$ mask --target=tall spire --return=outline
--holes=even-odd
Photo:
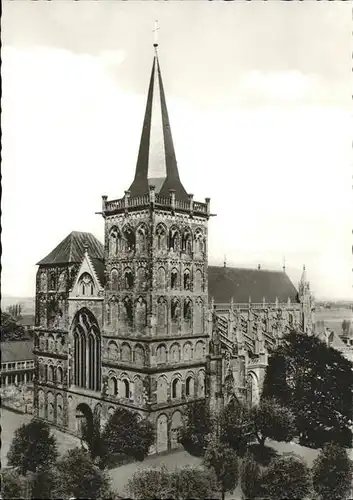
[[[154,31],[154,45],[155,52],[149,86],[144,120],[134,180],[129,189],[131,196],[139,196],[149,193],[149,185],[155,185],[155,192],[169,197],[169,190],[174,189],[176,199],[188,199],[188,195],[181,182],[179,176],[176,158],[167,109],[165,96],[157,52],[158,42],[158,32],[159,28],[157,20]]]

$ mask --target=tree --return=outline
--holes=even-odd
[[[222,443],[211,442],[206,451],[204,459],[204,463],[206,467],[214,471],[219,488],[222,496],[222,500],[224,500],[226,491],[232,492],[236,488],[238,481],[238,457],[235,451],[231,448]]]
[[[180,500],[192,498],[197,499],[214,498],[214,494],[216,487],[214,475],[210,472],[205,470],[201,467],[184,467],[176,469],[172,471],[168,471],[164,465],[160,469],[152,468],[137,471],[129,481],[128,486],[129,493],[131,497],[137,500],[168,499],[172,498]]]
[[[250,413],[248,408],[235,398],[232,398],[228,404],[223,410],[220,416],[221,437],[221,441],[227,444],[242,456],[245,452],[248,444],[253,434],[253,426]]]
[[[243,494],[247,500],[252,500],[256,498],[259,493],[261,472],[260,468],[258,464],[251,453],[247,452],[244,457],[241,465],[241,469],[240,473],[241,477],[241,486]]]
[[[312,467],[313,481],[313,486],[315,491],[321,499],[334,500],[340,498],[349,498],[352,486],[351,481],[353,469],[352,463],[349,459],[345,449],[334,443],[327,443],[319,455],[315,460]]]
[[[290,408],[295,416],[295,424],[303,444],[320,448],[325,442],[333,441],[349,447],[353,439],[350,427],[352,423],[353,401],[351,396],[353,389],[353,364],[342,356],[340,352],[328,346],[315,337],[295,332],[291,332],[282,339],[282,343],[271,356],[266,372],[263,391],[263,397],[274,397],[282,404]]]
[[[260,480],[261,484],[260,491],[260,497],[270,498],[272,500],[292,499],[297,500],[306,498],[311,490],[311,478],[310,471],[306,464],[302,458],[293,454],[285,454],[271,461],[267,469],[261,476]]]
[[[139,420],[139,416],[136,412],[132,412],[123,408],[118,407],[108,420],[101,435],[103,442],[103,449],[108,453],[115,454],[119,453],[136,459],[142,461],[148,454],[149,450],[155,439],[155,433],[153,425],[149,420],[145,419]]]
[[[262,398],[259,405],[253,407],[250,412],[254,427],[254,431],[255,435],[258,440],[260,445],[264,447],[265,440],[268,438],[278,441],[290,442],[296,434],[295,422],[295,418],[292,412],[289,408],[283,406],[273,398]]]
[[[23,479],[17,471],[12,469],[3,469],[1,472],[1,499],[18,499],[24,497],[24,493],[25,487]]]
[[[50,432],[50,426],[44,422],[37,420],[32,420],[29,424],[24,424],[16,430],[7,457],[9,466],[18,467],[20,474],[26,474],[27,471],[36,472],[39,467],[48,468],[54,464],[58,456],[56,439]]]
[[[204,400],[200,401],[195,401],[189,405],[186,411],[183,426],[180,428],[178,440],[189,453],[194,456],[203,456],[209,441],[213,428],[213,424],[208,403]]]
[[[23,340],[26,336],[24,327],[17,322],[10,314],[5,312],[1,312],[1,341],[10,341]]]
[[[70,449],[57,463],[58,477],[56,488],[56,498],[64,498],[72,496],[79,498],[94,499],[109,498],[110,494],[110,482],[106,472],[101,470],[98,466],[94,464],[87,452],[79,448]]]

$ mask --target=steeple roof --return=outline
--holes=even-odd
[[[156,49],[153,62],[148,92],[147,101],[140,144],[134,180],[129,189],[131,196],[138,196],[147,194],[149,191],[149,185],[154,185],[156,192],[162,195],[169,196],[169,190],[174,188],[176,199],[187,199],[188,195],[180,180],[170,125],[162,79],[158,58]]]

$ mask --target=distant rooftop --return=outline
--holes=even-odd
[[[33,348],[33,341],[25,340],[27,341],[21,341],[1,342],[1,361],[4,362],[21,361],[34,359]]]
[[[273,271],[258,269],[252,269],[212,266],[208,266],[208,287],[209,299],[213,298],[215,303],[229,303],[233,299],[234,303],[248,303],[250,298],[253,303],[261,303],[265,297],[266,302],[275,302],[277,297],[279,302],[287,302],[289,297],[293,303],[298,303],[298,292],[286,273],[283,271]]]

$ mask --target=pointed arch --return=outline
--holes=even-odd
[[[180,319],[181,313],[180,302],[178,298],[174,297],[171,302],[171,329],[172,333],[176,333],[179,331],[180,325]]]
[[[58,425],[63,426],[64,424],[64,409],[63,398],[61,394],[57,394],[56,399],[56,405],[57,423]]]
[[[192,233],[190,229],[191,228],[186,228],[183,230],[182,239],[182,252],[188,255],[191,255],[192,253]]]
[[[169,247],[171,251],[178,252],[180,249],[180,234],[179,230],[176,226],[172,226],[169,232]]]
[[[157,288],[160,290],[164,291],[166,287],[166,272],[164,268],[162,266],[158,268],[157,273]]]
[[[183,277],[183,289],[186,290],[191,290],[191,276],[190,271],[188,268],[184,270]]]
[[[178,443],[179,430],[182,425],[182,416],[181,412],[178,410],[173,413],[171,420],[170,438],[171,446],[172,449],[179,448],[180,446],[179,441]]]
[[[188,297],[184,299],[183,308],[183,313],[184,329],[187,331],[191,331],[192,327],[192,303],[191,299]]]
[[[172,380],[171,383],[171,398],[174,399],[181,399],[181,383],[180,376],[176,375],[175,375]]]
[[[163,364],[167,362],[167,349],[165,344],[159,344],[156,350],[156,363],[159,364]]]
[[[131,328],[133,324],[133,311],[132,302],[131,298],[127,296],[127,297],[124,298],[122,306],[122,315],[123,323],[126,328]]]
[[[171,288],[172,290],[176,290],[180,288],[179,271],[175,268],[174,267],[171,271]]]
[[[196,300],[195,304],[194,323],[195,333],[198,334],[203,334],[204,332],[204,305],[203,301],[199,296]]]
[[[185,342],[183,346],[183,361],[188,361],[192,360],[192,345],[190,341],[186,342]]]
[[[108,358],[112,360],[118,360],[119,358],[119,352],[118,347],[115,341],[110,341],[108,344]]]
[[[57,382],[58,384],[62,384],[63,382],[63,368],[60,366],[58,366],[57,369]]]
[[[147,320],[147,306],[146,302],[143,297],[140,297],[136,300],[135,305],[135,328],[137,332],[142,333],[143,333],[146,326]]]
[[[118,394],[118,384],[117,380],[115,376],[111,376],[109,379],[108,384],[108,390],[109,394],[113,396],[117,396]]]
[[[204,287],[203,284],[203,274],[201,270],[199,269],[198,268],[195,272],[194,281],[194,288],[195,292],[203,292]]]
[[[205,356],[205,342],[200,340],[200,341],[197,342],[195,346],[195,359],[203,359]]]
[[[199,256],[201,256],[205,251],[205,239],[203,230],[201,228],[197,228],[195,232],[194,240],[194,244],[195,254]]]
[[[167,250],[167,233],[168,235],[167,229],[165,225],[161,223],[159,223],[156,227],[156,232],[155,230],[156,236],[157,250],[161,251],[166,250]]]
[[[130,363],[131,361],[131,348],[129,344],[125,342],[124,342],[121,347],[121,361]]]
[[[170,354],[169,359],[171,363],[179,363],[180,361],[180,347],[178,343],[174,343],[170,348],[169,352]]]
[[[168,420],[166,415],[165,414],[161,414],[157,419],[156,426],[156,445],[157,453],[165,452],[168,448]]]
[[[168,398],[168,387],[167,378],[164,376],[166,375],[162,375],[158,377],[157,382],[157,392],[156,390],[157,396],[157,403],[163,403],[167,402]]]
[[[124,269],[124,289],[129,290],[133,289],[134,285],[134,276],[132,271],[130,267],[128,267]]]
[[[136,365],[140,366],[144,366],[145,360],[145,352],[143,346],[140,344],[136,344],[134,348],[134,361]]]
[[[194,395],[194,389],[195,383],[194,374],[192,373],[188,373],[186,377],[185,384],[185,396],[188,398],[192,398]]]
[[[142,290],[143,291],[147,289],[147,273],[145,268],[141,266],[137,269],[136,276],[136,282],[138,290]]]
[[[136,233],[136,248],[139,253],[143,253],[146,252],[147,248],[147,242],[148,232],[147,227],[145,223],[141,223],[137,228]]]
[[[117,269],[115,268],[114,267],[111,271],[110,275],[111,289],[111,290],[116,292],[117,291],[119,290],[119,273]]]
[[[125,252],[131,252],[135,251],[136,243],[136,239],[134,229],[129,225],[131,224],[125,224],[122,230],[122,234],[124,247]]]
[[[159,334],[163,334],[167,333],[167,326],[168,318],[167,303],[164,297],[159,297],[158,301],[157,302],[157,333]]]
[[[205,396],[205,374],[204,370],[200,370],[198,373],[197,388],[197,396],[202,398],[203,397]]]

